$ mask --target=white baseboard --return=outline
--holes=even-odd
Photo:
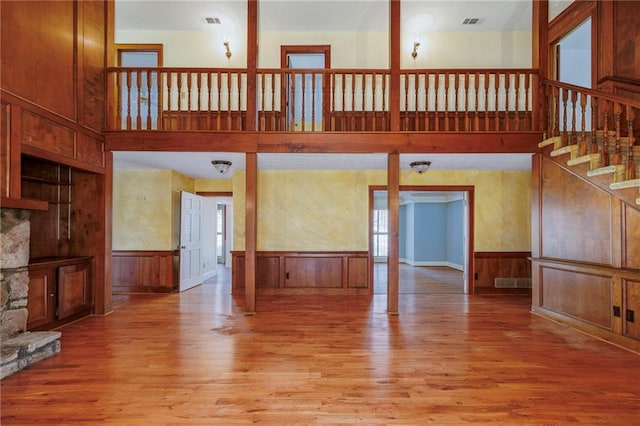
[[[203,274],[202,276],[202,280],[205,281],[208,279],[217,275],[217,270],[214,269],[214,270],[209,271]]]
[[[404,259],[400,261],[411,266],[438,267],[447,267],[461,271],[465,270],[464,269],[463,265],[459,265],[451,262],[441,261],[413,261]]]

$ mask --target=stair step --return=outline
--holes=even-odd
[[[587,177],[594,177],[601,176],[609,174],[614,174],[613,182],[617,182],[621,181],[624,175],[625,166],[621,165],[611,165],[609,166],[596,168],[587,172]]]
[[[631,180],[626,180],[618,182],[613,183],[610,185],[610,189],[614,190],[621,189],[632,188],[636,187],[640,189],[640,179],[635,179]]]
[[[547,146],[554,145],[554,146],[560,143],[561,141],[561,137],[559,136],[553,136],[555,137],[548,138],[538,144],[538,148],[543,148]]]
[[[554,150],[550,153],[551,157],[555,157],[563,155],[568,153],[571,154],[571,158],[574,159],[580,147],[576,144],[573,145],[570,145],[560,148]]]
[[[588,154],[586,155],[577,157],[572,159],[567,162],[567,165],[573,166],[585,163],[590,163],[590,168],[593,169],[597,168],[600,156],[599,154]]]

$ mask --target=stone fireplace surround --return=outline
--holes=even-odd
[[[56,331],[48,331],[30,332],[26,331],[28,313],[27,306],[29,283],[28,265],[29,261],[29,243],[30,233],[29,210],[1,208],[0,212],[1,216],[0,245],[0,337],[1,349],[0,380],[42,360],[59,353],[61,348],[59,339],[62,333]]]

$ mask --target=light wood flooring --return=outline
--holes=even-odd
[[[464,294],[463,272],[447,267],[418,267],[405,264],[399,264],[399,294]],[[387,263],[374,263],[374,294],[387,294]]]
[[[640,417],[640,356],[531,314],[528,296],[470,296],[458,294],[400,294],[398,318],[385,314],[385,295],[341,297],[258,296],[256,316],[244,316],[241,298],[229,296],[226,279],[215,279],[181,294],[120,297],[116,310],[111,315],[86,318],[62,328],[62,353],[1,381],[1,424],[56,424],[143,425],[322,424],[459,425],[463,424],[558,425],[581,423],[592,425],[635,425]]]

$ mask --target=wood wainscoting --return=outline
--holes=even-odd
[[[168,251],[112,251],[113,293],[126,293],[145,292],[168,293],[178,289],[179,279],[179,251],[166,250]]]
[[[310,294],[365,295],[372,294],[372,288],[369,277],[369,252],[301,252],[261,251],[257,253],[256,276],[256,291],[260,294]],[[232,251],[232,293],[244,292],[245,272],[245,251]]]
[[[474,294],[531,294],[531,286],[525,287],[525,285],[530,284],[532,276],[530,258],[532,252],[474,252],[475,275]],[[504,282],[504,287],[496,286],[496,282]]]

